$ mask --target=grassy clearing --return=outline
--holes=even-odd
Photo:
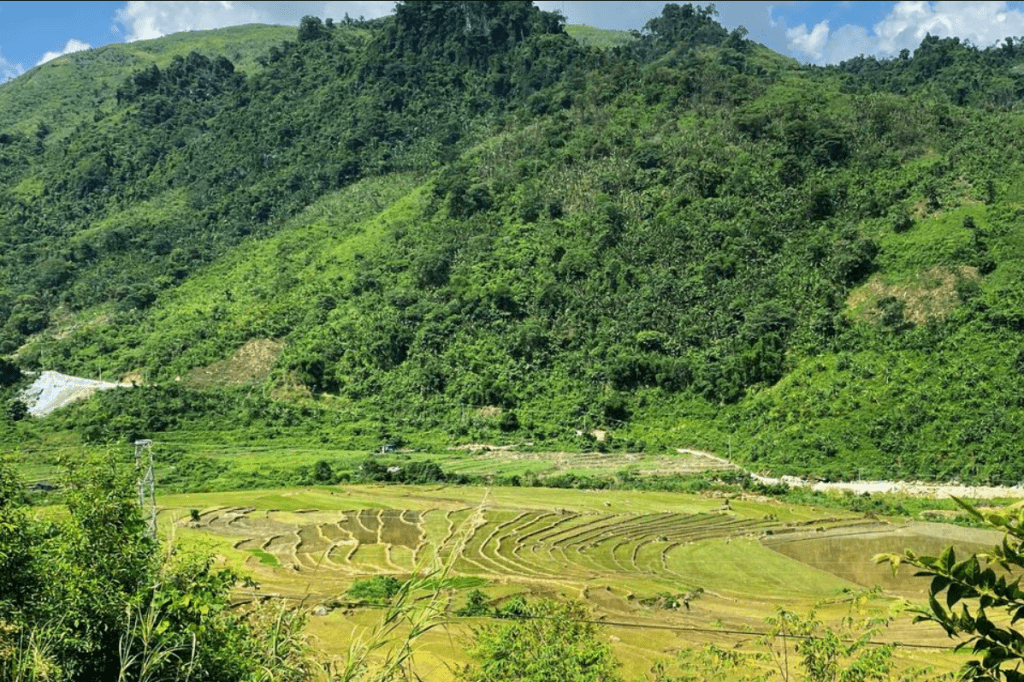
[[[634,36],[628,31],[610,30],[600,29],[584,25],[565,25],[565,31],[578,42],[585,46],[603,49],[629,44],[635,40]]]
[[[855,585],[823,571],[813,568],[772,551],[753,540],[736,540],[711,539],[678,547],[667,553],[666,564],[670,570],[685,579],[688,584],[738,597],[756,594],[766,601],[774,601],[792,608],[795,598],[802,598],[809,603]]]
[[[266,566],[279,566],[280,562],[276,556],[258,548],[246,550],[255,557],[256,557],[260,564]]]

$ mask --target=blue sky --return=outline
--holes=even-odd
[[[890,58],[904,48],[913,49],[928,32],[942,37],[957,36],[983,48],[1009,36],[1024,36],[1024,2],[743,2],[717,1],[720,22],[729,29],[742,25],[749,30],[751,38],[804,62],[835,63],[863,53]],[[161,2],[58,2],[54,1],[0,1],[0,83],[14,77],[38,64],[68,52],[124,41],[154,38],[179,31],[207,29],[254,22],[294,25],[306,14],[339,19],[345,15],[370,18],[389,14],[394,2],[382,0],[315,2],[190,2],[170,0]],[[592,2],[565,0],[540,0],[537,4],[546,10],[560,10],[570,22],[612,29],[640,29],[651,17],[659,15],[665,2]]]

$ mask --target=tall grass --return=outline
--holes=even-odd
[[[45,628],[36,628],[26,633],[13,625],[0,622],[0,680],[12,682],[57,682],[64,679],[61,669],[54,659],[51,632]]]

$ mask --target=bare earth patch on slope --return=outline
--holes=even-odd
[[[196,388],[211,388],[259,383],[267,379],[277,359],[284,347],[283,342],[266,339],[252,339],[242,346],[229,358],[211,364],[205,367],[193,369],[183,382],[188,386]]]
[[[977,281],[980,277],[976,267],[960,266],[955,268],[936,266],[918,273],[909,283],[889,284],[877,275],[870,278],[867,283],[852,292],[847,302],[848,309],[872,321],[880,321],[882,313],[876,305],[878,301],[887,297],[892,297],[904,302],[903,314],[907,321],[920,325],[931,319],[941,320],[961,303],[956,287],[958,280]]]

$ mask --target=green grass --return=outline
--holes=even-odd
[[[384,504],[369,497],[347,495],[345,491],[332,487],[325,486],[291,489],[161,495],[157,498],[160,508],[203,509],[214,507],[252,507],[260,511],[276,510],[287,511],[296,511],[306,509],[337,510],[383,508]]]
[[[261,565],[268,566],[279,566],[280,563],[277,557],[259,548],[253,548],[246,550],[255,557],[256,557]]]
[[[628,31],[600,29],[584,25],[566,25],[565,30],[571,37],[584,46],[605,49],[628,44],[635,40],[634,36]]]
[[[169,63],[173,57],[186,55],[197,48],[205,55],[223,55],[232,61],[237,69],[247,73],[261,68],[256,60],[272,47],[288,40],[296,40],[297,28],[290,26],[255,24],[249,24],[219,29],[181,32],[153,40],[139,41],[123,45],[136,55],[150,57],[161,67]]]
[[[882,270],[894,283],[898,283],[936,265],[954,266],[964,264],[964,254],[971,251],[971,231],[964,227],[964,219],[969,216],[973,218],[980,229],[986,229],[985,206],[978,204],[973,204],[939,211],[915,222],[909,230],[901,233],[889,232],[879,241],[882,249],[879,259]]]
[[[678,547],[669,553],[667,561],[668,568],[684,579],[690,585],[734,595],[758,594],[768,600],[786,601],[798,596],[810,600],[818,599],[834,594],[841,589],[853,587],[850,583],[796,561],[787,558],[751,540],[728,540],[714,539]]]

